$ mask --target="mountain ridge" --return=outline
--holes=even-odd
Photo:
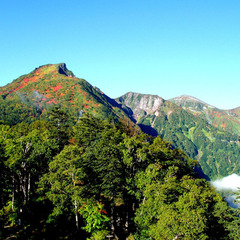
[[[199,99],[193,96],[184,94],[182,95],[180,95],[180,96],[169,99],[168,100],[168,101],[172,101],[176,103],[177,102],[179,101],[180,102],[184,100],[187,101],[192,101],[200,103],[204,105],[206,105],[213,108],[217,108],[215,107],[214,106],[207,103],[202,100]]]
[[[60,106],[68,112],[77,120],[79,116],[79,112],[82,110],[85,112],[91,112],[100,117],[106,117],[111,115],[116,119],[120,117],[128,119],[127,115],[117,107],[112,105],[103,93],[99,89],[94,87],[85,80],[81,78],[77,78],[72,71],[68,70],[65,63],[61,63],[59,64],[49,64],[38,67],[28,74],[23,75],[12,81],[12,83],[0,88],[0,105],[1,103],[0,115],[1,119],[7,123],[14,124],[26,120],[29,122],[33,119],[39,119],[42,117],[47,117],[46,109],[47,110],[51,109],[54,105]],[[8,115],[12,115],[12,120]]]
[[[185,95],[184,95],[174,98],[168,100],[187,110],[191,112],[195,115],[202,117],[206,120],[211,124],[218,128],[220,128],[226,131],[229,131],[234,133],[240,135],[240,107],[228,110],[225,110],[217,108],[203,101],[191,96]]]
[[[181,149],[187,153],[189,157],[197,159],[202,167],[203,171],[209,178],[213,179],[217,177],[240,172],[240,167],[237,160],[240,158],[239,137],[236,133],[240,124],[240,108],[233,111],[225,112],[207,104],[204,102],[191,96],[184,95],[176,99],[166,100],[157,95],[135,93],[129,92],[116,99],[112,99],[103,93],[98,87],[94,87],[85,80],[75,76],[72,71],[68,70],[65,63],[51,64],[40,66],[28,74],[23,75],[13,81],[9,84],[0,88],[0,120],[4,123],[12,125],[25,121],[30,122],[40,119],[48,119],[48,113],[54,106],[58,106],[67,112],[71,117],[73,123],[78,121],[81,112],[90,113],[100,118],[104,119],[111,118],[116,120],[122,119],[132,126],[138,125],[145,132],[155,136],[159,135],[166,140],[170,142],[175,147]]]
[[[161,104],[158,105],[158,108],[151,112],[151,109],[147,109],[147,103],[144,107],[138,104],[141,102],[152,103],[151,106],[154,106],[153,99],[161,98],[155,95],[132,93],[128,93],[115,100],[124,108],[128,108],[133,113],[132,116],[143,131],[153,135],[159,135],[166,140],[170,142],[174,147],[179,148],[186,152],[188,156],[199,161],[204,173],[211,179],[222,176],[225,176],[234,172],[237,173],[240,171],[240,167],[238,163],[238,158],[240,157],[239,136],[233,133],[233,131],[226,131],[223,127],[215,126],[204,115],[198,114],[193,114],[193,112],[186,108],[184,108],[180,105],[170,101],[162,99]]]

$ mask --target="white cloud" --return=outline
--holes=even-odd
[[[218,180],[216,180],[210,183],[216,188],[216,189],[221,191],[222,190],[228,190],[237,191],[240,186],[240,176],[236,174],[233,174]]]

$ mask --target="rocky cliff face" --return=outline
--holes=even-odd
[[[59,73],[64,75],[67,76],[71,77],[75,77],[75,76],[72,71],[68,70],[65,63],[61,63],[60,65],[59,63],[58,71]]]
[[[126,107],[131,109],[133,114],[132,113],[133,118],[137,121],[139,118],[149,114],[158,116],[158,111],[164,103],[164,99],[158,96],[154,95],[147,95],[136,93],[130,92],[115,100],[119,103],[123,105],[123,107]]]

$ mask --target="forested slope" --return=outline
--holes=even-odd
[[[239,136],[230,132],[225,131],[210,124],[206,119],[196,115],[169,101],[167,101],[157,96],[134,93],[129,93],[116,100],[122,104],[122,109],[129,113],[132,113],[131,117],[135,119],[137,124],[142,128],[142,130],[153,135],[159,135],[166,140],[171,142],[176,148],[179,148],[186,152],[188,156],[199,161],[200,164],[205,175],[211,179],[228,175],[234,173],[240,173],[239,157],[240,158]]]
[[[114,239],[216,239],[238,239],[238,233],[233,230],[238,226],[239,220],[219,195],[212,189],[207,181],[197,177],[193,170],[196,162],[190,159],[180,150],[173,148],[170,144],[159,137],[153,138],[137,131],[122,122],[115,123],[110,120],[106,121],[84,114],[74,126],[69,127],[67,115],[61,110],[55,109],[49,113],[51,122],[41,121],[36,121],[30,124],[22,123],[13,126],[1,125],[0,137],[1,163],[1,219],[2,226],[1,237],[6,238],[10,236],[19,239],[106,239],[107,235]]]
[[[239,239],[239,213],[230,209],[222,198],[195,170],[199,168],[199,162],[205,172],[211,178],[238,171],[239,167],[237,159],[239,139],[234,135],[215,128],[202,118],[198,118],[180,107],[157,96],[136,94],[129,94],[116,101],[110,98],[84,80],[75,77],[73,73],[67,69],[65,64],[52,64],[38,67],[32,72],[17,79],[7,86],[0,88],[0,165],[1,169],[0,176],[0,239],[85,239],[160,239]],[[142,133],[140,128],[152,134],[152,136]]]

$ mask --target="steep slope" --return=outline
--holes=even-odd
[[[236,134],[240,135],[240,110],[239,108],[230,110],[225,110],[219,109],[191,96],[186,95],[182,95],[182,96],[174,98],[169,100],[170,101],[185,109],[195,115],[203,118],[216,127],[220,128],[226,131],[229,131]]]
[[[130,113],[132,112],[131,117],[135,119],[136,123],[145,131],[154,135],[159,134],[166,140],[170,141],[176,147],[181,149],[187,153],[190,157],[198,160],[204,172],[209,178],[213,179],[219,176],[225,176],[234,172],[239,174],[240,170],[239,159],[240,155],[239,140],[238,136],[222,130],[213,126],[208,121],[198,114],[192,114],[192,111],[188,110],[188,111],[172,102],[173,101],[167,101],[157,96],[140,94],[138,93],[128,93],[115,100],[123,107],[121,108]],[[205,103],[196,102],[195,105],[199,108],[204,108]]]
[[[93,86],[83,79],[75,77],[73,73],[67,69],[66,64],[62,63],[63,64],[52,64],[41,66],[30,73],[22,76],[18,78],[6,86],[0,88],[0,119],[6,123],[11,124],[15,124],[24,121],[30,122],[37,119],[47,117],[47,110],[50,110],[54,106],[58,106],[66,110],[76,121],[82,112],[90,112],[97,116],[104,118],[110,116],[110,115],[115,118],[122,117],[126,118],[126,114],[118,108],[109,102],[108,98],[98,89],[93,87]]]
[[[195,98],[187,96],[167,101],[160,97],[155,95],[146,95],[130,92],[115,100],[110,98],[83,79],[75,77],[73,73],[67,69],[66,64],[50,64],[41,66],[30,73],[22,76],[18,78],[6,86],[0,88],[0,121],[12,125],[23,121],[30,122],[38,119],[47,118],[49,112],[54,106],[58,106],[68,112],[73,121],[77,121],[83,112],[89,112],[98,117],[105,119],[109,117],[116,119],[123,118],[130,123],[130,119],[141,127],[142,130],[155,136],[160,135],[167,140],[171,142],[174,146],[183,150],[192,158],[197,159],[201,165],[204,173],[212,179],[218,176],[225,176],[228,174],[240,172],[240,164],[237,162],[240,156],[239,141],[239,136],[223,130],[228,128],[215,128],[219,124],[214,123],[222,120],[218,118],[222,114],[221,110],[215,108]],[[240,114],[240,108],[225,112],[230,117],[235,118],[236,127]],[[216,112],[215,119],[211,116]]]
[[[119,102],[124,104],[134,110],[133,115],[133,116],[136,120],[137,119],[140,117],[150,114],[155,114],[155,113],[163,103],[164,101],[164,99],[158,96],[154,95],[144,95],[130,92],[130,93],[124,95],[118,99]]]

